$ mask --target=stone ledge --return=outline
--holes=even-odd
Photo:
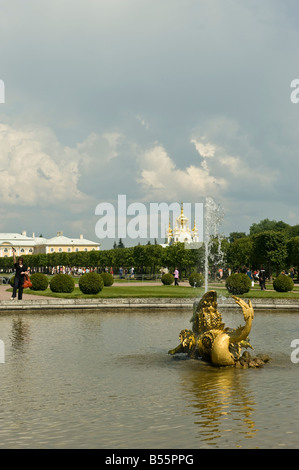
[[[38,299],[34,300],[11,301],[9,300],[0,301],[0,312],[21,311],[51,310],[85,309],[101,309],[106,308],[113,309],[132,308],[136,309],[153,308],[170,309],[177,308],[185,309],[187,308],[192,310],[195,299],[185,298],[127,298],[105,299]],[[263,310],[267,309],[272,310],[294,310],[299,312],[299,299],[253,299],[252,302],[254,310]],[[221,298],[217,300],[219,311],[222,308],[240,308],[232,298]]]

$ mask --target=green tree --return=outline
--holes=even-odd
[[[287,233],[288,238],[292,238],[297,237],[299,236],[299,225],[294,225],[296,226],[290,226],[287,230],[286,229]]]
[[[118,243],[117,248],[125,248],[125,247],[124,243],[123,243],[121,238],[120,238]]]
[[[287,241],[285,233],[281,232],[270,231],[266,231],[255,235],[252,237],[253,247],[252,255],[254,264],[262,264],[266,266],[270,280],[272,280],[272,270],[274,266],[278,275],[281,269],[285,264],[287,260]]]
[[[234,240],[234,242],[229,244],[227,248],[227,264],[233,268],[234,270],[239,267],[243,266],[252,267],[252,255],[253,243],[251,237],[245,237],[243,238],[239,238]]]
[[[88,252],[88,266],[92,267],[94,268],[99,266],[99,260],[100,258],[99,253],[101,252],[94,250]]]
[[[244,232],[231,232],[229,235],[228,239],[230,243],[232,243],[236,240],[241,238],[245,238],[246,237],[246,233]]]
[[[99,264],[102,268],[104,270],[106,266],[110,269],[111,266],[112,268],[115,264],[115,250],[113,249],[109,249],[111,250],[104,250],[99,252],[99,258],[100,256],[99,263]]]
[[[282,221],[278,221],[278,222],[274,220],[265,219],[257,223],[253,223],[250,227],[250,235],[254,235],[258,233],[266,232],[267,231],[281,231],[285,230],[290,227],[289,225]]]
[[[146,244],[144,248],[145,252],[145,263],[148,269],[151,273],[151,274],[155,274],[157,270],[161,265],[161,261],[163,248],[159,245]]]
[[[145,247],[139,244],[137,246],[133,247],[133,254],[134,266],[136,266],[137,270],[137,272],[143,273],[147,263],[146,253],[144,248]]]
[[[298,279],[299,277],[299,236],[297,236],[292,238],[287,242],[288,260],[288,265],[291,267],[296,267],[298,274]]]

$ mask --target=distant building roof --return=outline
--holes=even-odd
[[[62,235],[58,235],[58,236],[45,240],[48,245],[80,245],[84,246],[89,245],[99,245],[99,243],[84,239],[82,235],[80,238],[69,238]]]
[[[42,237],[35,237],[34,233],[32,237],[28,237],[24,231],[22,234],[16,233],[0,233],[0,245],[7,244],[18,246],[19,245],[25,246],[56,245],[67,245],[86,246],[90,245],[95,246],[100,246],[100,243],[92,241],[85,239],[81,234],[79,238],[71,238],[63,236],[62,232],[58,232],[56,236],[49,239]]]

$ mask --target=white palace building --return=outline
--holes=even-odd
[[[184,215],[183,210],[183,202],[181,205],[181,213],[176,219],[174,228],[172,229],[169,221],[169,227],[166,234],[167,242],[166,244],[161,246],[167,246],[177,242],[181,242],[187,244],[199,243],[199,233],[194,220],[194,225],[192,231],[189,227],[188,223],[189,219]]]
[[[30,238],[24,230],[22,234],[16,233],[0,233],[0,257],[9,257],[13,255],[12,247],[16,250],[16,256],[36,254],[47,254],[64,252],[69,253],[81,251],[85,251],[100,250],[100,244],[86,239],[81,235],[77,238],[69,238],[64,236],[62,232],[57,232],[57,234],[54,238],[47,239],[43,237],[36,237],[34,232]]]

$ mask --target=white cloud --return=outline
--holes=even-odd
[[[199,142],[195,139],[191,139],[191,143],[193,143],[194,144],[197,151],[203,158],[209,157],[207,158],[212,157],[215,155],[216,147],[213,145],[209,143],[205,144],[201,142]]]
[[[103,138],[108,142],[110,148],[110,152],[108,158],[108,159],[117,157],[119,155],[118,148],[119,143],[122,137],[122,134],[118,132],[108,132],[103,134]]]
[[[143,127],[147,130],[151,127],[149,125],[146,121],[142,116],[138,115],[136,117],[137,121],[139,121]]]
[[[237,156],[227,155],[219,158],[219,162],[224,166],[228,168],[232,176],[236,178],[242,178],[242,181],[251,183],[254,188],[257,183],[260,184],[262,183],[264,187],[267,185],[272,185],[277,177],[277,171],[268,169],[266,173],[263,168],[258,169],[257,167],[248,165],[246,161]]]
[[[76,147],[80,155],[80,159],[84,167],[84,172],[90,171],[94,172],[95,168],[99,169],[109,161],[119,156],[119,146],[124,136],[120,132],[112,131],[107,131],[102,134],[100,134],[93,132],[85,138],[83,142],[78,143]]]
[[[204,137],[193,137],[191,141],[203,159],[202,164],[203,167],[209,167],[209,172],[217,177],[220,175],[227,181],[228,193],[232,191],[242,189],[242,195],[245,190],[244,183],[246,183],[246,188],[251,187],[251,190],[255,190],[257,186],[265,194],[266,192],[273,191],[274,183],[278,177],[278,167],[272,164],[269,166],[268,159],[264,157],[263,153],[267,151],[256,146],[253,135],[248,134],[235,120],[227,118],[224,116],[217,116],[201,123],[201,131],[204,130]]]
[[[200,166],[189,165],[184,169],[177,168],[175,164],[161,145],[157,145],[143,153],[141,163],[142,161],[141,178],[137,181],[141,183],[145,191],[147,199],[152,198],[158,198],[164,201],[175,200],[179,197],[189,198],[197,200],[202,197],[211,193],[215,194],[222,188],[226,187],[226,181],[222,178],[216,178],[212,176],[206,163]]]
[[[48,206],[68,202],[83,202],[86,196],[79,191],[77,186],[79,177],[78,164],[80,156],[77,150],[60,144],[53,133],[48,128],[33,127],[17,129],[8,125],[0,124],[0,194],[2,203],[15,204],[19,206],[29,206],[38,205]]]

